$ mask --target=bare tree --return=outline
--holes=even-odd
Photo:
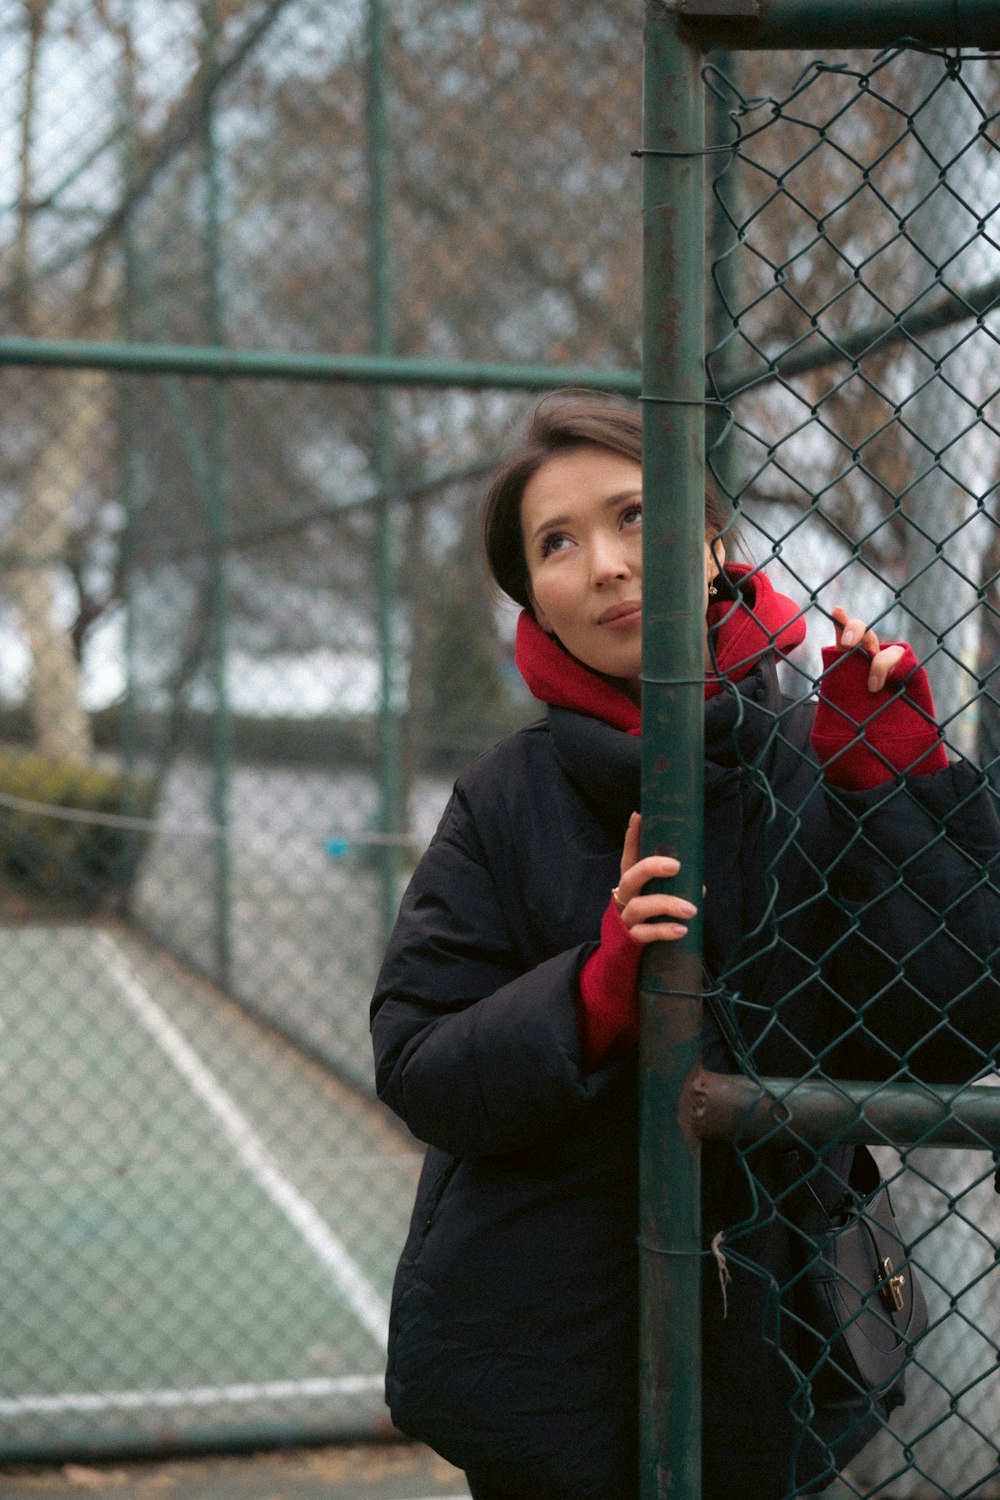
[[[951,742],[975,754],[975,718],[962,712],[975,695],[985,558],[994,526],[996,476],[987,429],[978,419],[995,395],[994,336],[983,316],[991,304],[990,241],[981,234],[996,200],[997,160],[987,127],[997,108],[997,84],[984,60],[952,69],[942,57],[913,53],[818,60],[803,72],[801,57],[749,59],[738,92],[717,84],[746,137],[734,185],[719,191],[733,218],[721,285],[739,329],[715,358],[719,381],[735,385],[740,457],[735,464],[751,523],[785,556],[788,528],[804,526],[819,545],[820,570],[806,568],[802,581],[817,595],[832,579],[839,594],[850,587],[887,627],[911,636],[928,663]]]

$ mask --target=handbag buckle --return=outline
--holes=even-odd
[[[901,1312],[905,1310],[905,1303],[902,1289],[907,1281],[904,1274],[894,1274],[891,1258],[885,1257],[882,1264],[884,1280],[883,1297],[890,1311]]]

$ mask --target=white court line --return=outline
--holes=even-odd
[[[305,1241],[332,1273],[350,1307],[383,1351],[387,1342],[388,1310],[383,1300],[355,1264],[343,1244],[308,1199],[285,1176],[253,1128],[211,1072],[131,970],[119,948],[107,933],[99,932],[95,939],[125,997],[143,1024],[188,1083],[219,1121],[236,1151],[265,1192],[301,1234]]]
[[[55,1395],[30,1395],[0,1401],[0,1418],[39,1414],[157,1408],[161,1409],[206,1406],[250,1404],[259,1401],[292,1400],[307,1398],[328,1399],[333,1396],[363,1394],[384,1389],[382,1375],[359,1375],[334,1378],[317,1378],[295,1381],[291,1380],[174,1390],[139,1390],[97,1393],[67,1393]]]

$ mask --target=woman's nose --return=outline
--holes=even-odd
[[[627,577],[629,573],[629,561],[626,549],[617,537],[596,538],[592,548],[592,574],[595,582],[599,583],[617,578]]]

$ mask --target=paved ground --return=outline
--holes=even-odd
[[[0,1500],[448,1500],[469,1495],[459,1472],[423,1447],[389,1443],[378,1445],[349,1445],[249,1455],[191,1458],[147,1462],[66,1464],[56,1468],[37,1466],[0,1467]]]

